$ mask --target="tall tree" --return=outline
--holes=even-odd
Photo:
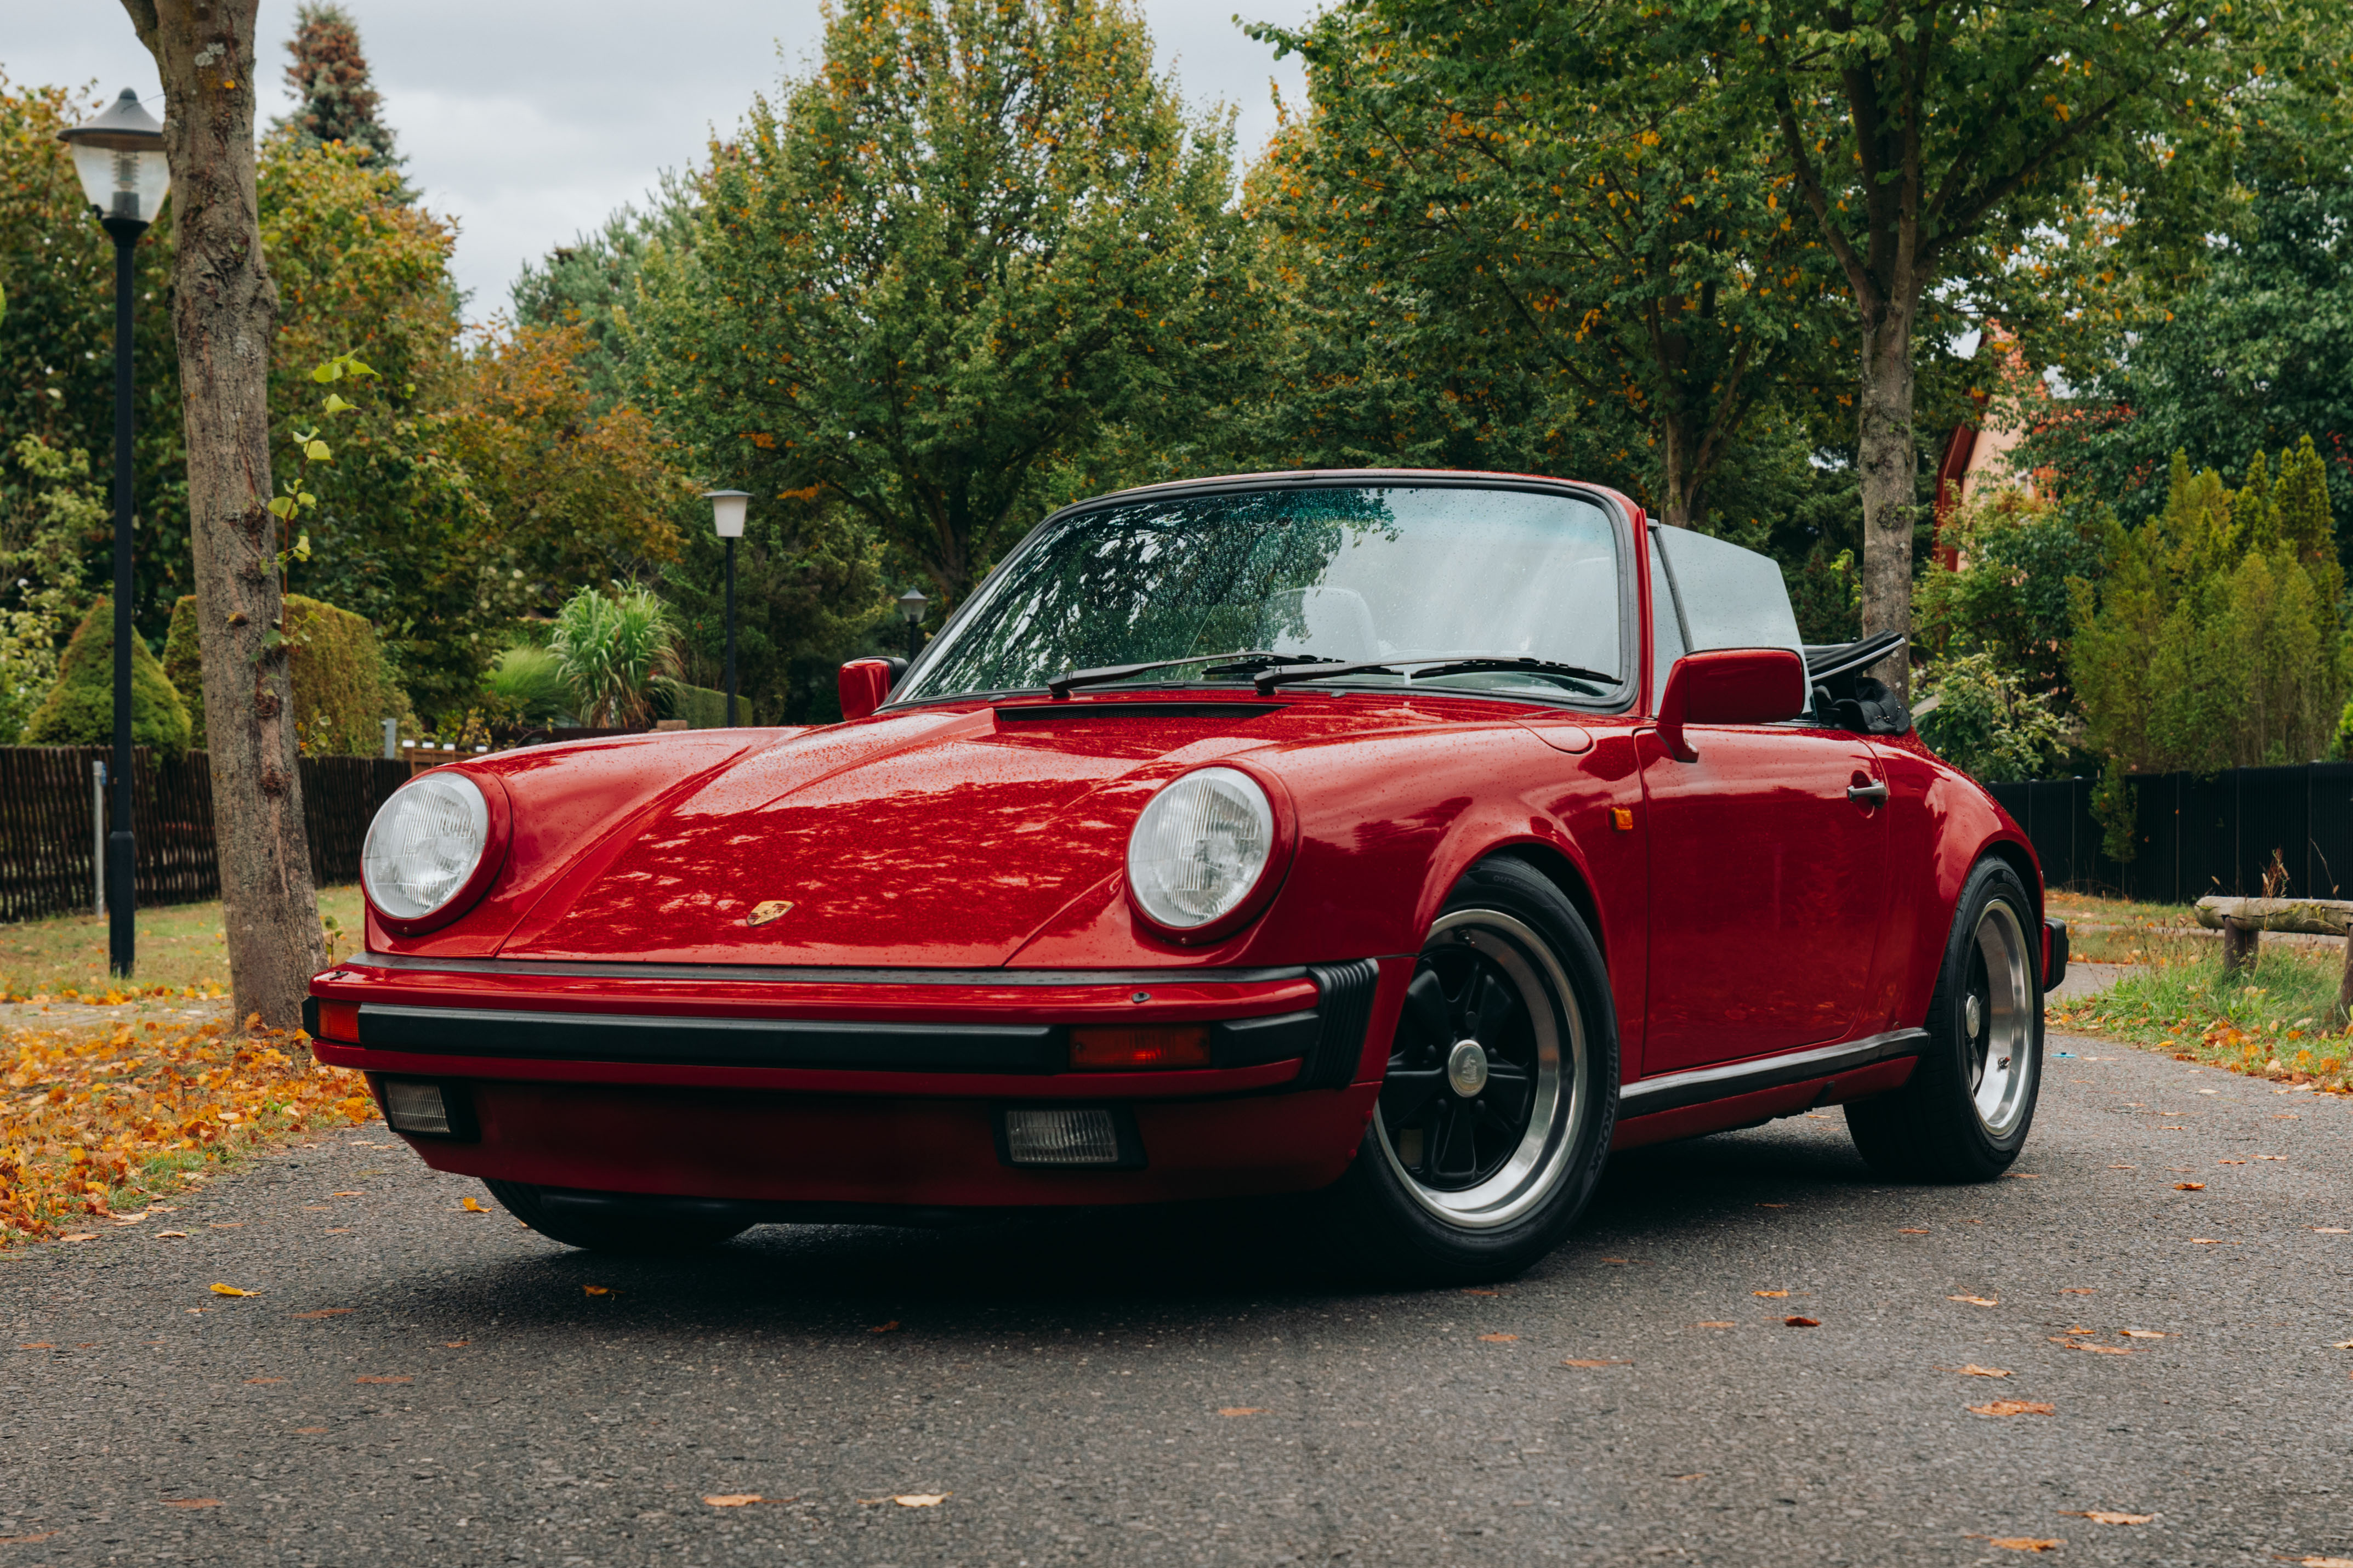
[[[397,171],[403,164],[392,129],[380,119],[381,97],[374,86],[355,22],[339,4],[306,3],[298,7],[295,34],[286,46],[290,59],[283,77],[298,101],[295,109],[274,122],[276,128],[291,130],[310,146],[334,142],[366,150],[381,166]],[[403,199],[414,199],[404,184]]]
[[[1995,274],[2036,225],[2053,220],[2094,174],[2128,185],[2162,174],[2166,130],[2214,112],[2215,99],[2255,79],[2245,28],[2257,19],[2195,0],[2088,0],[2064,6],[2027,0],[1697,0],[1661,16],[1660,47],[1721,49],[1771,109],[1811,223],[1841,269],[1858,326],[1858,455],[1864,520],[1863,629],[1910,631],[1915,492],[1915,340],[1925,305],[1940,287]],[[1883,672],[1900,690],[1909,686],[1905,660],[1892,657]]]
[[[255,0],[123,0],[140,38],[156,60],[165,93],[164,142],[173,178],[174,321],[179,353],[209,760],[232,990],[237,1012],[278,1027],[298,1027],[309,976],[325,963],[303,812],[270,495],[269,379],[278,299],[262,257],[255,153]]]
[[[1792,175],[1770,121],[1727,83],[1722,58],[1658,50],[1650,13],[1617,4],[1567,9],[1542,0],[1347,0],[1303,31],[1257,30],[1309,58],[1311,116],[1277,142],[1261,211],[1280,221],[1311,257],[1313,293],[1360,316],[1360,334],[1412,365],[1449,367],[1446,380],[1425,378],[1432,395],[1459,399],[1466,374],[1525,407],[1515,416],[1530,434],[1585,426],[1585,447],[1672,525],[1691,526],[1707,512],[1709,486],[1763,402],[1820,396],[1840,327],[1833,269],[1819,237],[1791,222]],[[1630,461],[1609,461],[1609,448],[1631,446]],[[1338,401],[1355,402],[1355,387],[1332,387]]]
[[[828,17],[820,63],[773,105],[764,97],[702,177],[702,225],[691,255],[649,254],[637,324],[659,418],[692,435],[708,473],[795,506],[841,505],[861,517],[949,603],[962,600],[1010,537],[1035,518],[1056,465],[1082,464],[1120,421],[1150,431],[1180,426],[1211,360],[1234,351],[1222,328],[1240,222],[1229,210],[1230,121],[1188,121],[1172,85],[1153,77],[1150,37],[1127,0],[849,0]]]

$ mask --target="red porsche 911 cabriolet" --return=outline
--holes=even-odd
[[[1314,1192],[1326,1233],[1369,1267],[1458,1280],[1524,1268],[1564,1237],[1615,1149],[1737,1127],[1837,1102],[1871,1164],[1911,1180],[1985,1180],[2006,1168],[2027,1138],[2040,1085],[2042,995],[2066,957],[2028,841],[1981,787],[1921,745],[1902,703],[1864,673],[1902,642],[1804,647],[1775,563],[1701,533],[1653,526],[1620,495],[1544,478],[1384,470],[1247,476],[1126,490],[1056,512],[1011,552],[914,661],[859,660],[841,670],[844,723],[595,740],[470,759],[417,775],[379,812],[365,847],[366,948],[313,981],[311,1026],[321,1059],[365,1070],[388,1121],[434,1168],[481,1177],[504,1206],[554,1239],[591,1247],[707,1246],[765,1220],[939,1222],[980,1212]]]

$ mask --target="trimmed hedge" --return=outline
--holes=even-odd
[[[99,599],[74,634],[62,658],[57,683],[26,724],[21,742],[27,745],[110,745],[113,737],[111,598]],[[190,749],[191,721],[186,707],[154,656],[136,634],[132,635],[132,744],[150,747],[164,755],[176,756]]]
[[[662,682],[653,689],[652,706],[657,718],[686,721],[691,729],[721,728],[726,726],[726,700],[724,691],[680,682]],[[757,722],[749,698],[739,691],[737,700],[738,726],[750,726]]]
[[[302,754],[367,756],[381,753],[383,718],[398,717],[411,731],[416,728],[408,699],[391,678],[373,626],[364,618],[307,596],[288,595],[284,601],[294,710]],[[188,595],[176,601],[166,643],[164,668],[192,710],[195,744],[204,745],[201,668],[195,597]]]

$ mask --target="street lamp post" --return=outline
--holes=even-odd
[[[135,954],[132,736],[133,342],[134,247],[159,213],[171,181],[161,126],[142,106],[134,89],[126,88],[114,103],[92,120],[58,134],[70,146],[76,171],[98,218],[116,247],[114,498],[115,527],[113,563],[112,827],[108,837],[105,868],[111,973],[128,978],[133,972]]]
[[[930,601],[918,589],[912,588],[901,596],[895,601],[899,611],[909,626],[909,661],[911,665],[919,655],[921,648],[921,624]]]
[[[726,725],[734,728],[737,718],[737,680],[735,653],[735,541],[743,535],[749,493],[741,490],[725,489],[703,492],[712,504],[715,530],[725,544],[725,636],[724,682],[726,697]]]

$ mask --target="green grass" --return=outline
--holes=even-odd
[[[2348,1055],[2353,1051],[2353,1032],[2329,1022],[2343,969],[2342,953],[2264,943],[2253,968],[2224,980],[2218,945],[2177,937],[2158,942],[2147,967],[2124,976],[2105,991],[2073,1004],[2055,1004],[2048,1015],[2052,1028],[2089,1031],[2242,1071],[2315,1084],[2343,1092]]]
[[[2046,895],[2046,911],[2069,923],[2071,957],[2087,963],[2151,963],[2158,950],[2200,939],[2181,937],[2180,932],[2198,929],[2192,906],[2153,903],[2056,890]]]
[[[102,997],[115,990],[108,973],[109,927],[101,918],[81,914],[0,925],[0,1000],[48,996]],[[179,991],[227,986],[228,976],[221,905],[216,901],[142,909],[136,913],[137,959],[133,983],[142,993],[159,986]],[[361,923],[361,894],[356,885],[320,889],[322,920],[333,920],[331,934],[340,932],[335,956],[347,955],[357,943]]]

